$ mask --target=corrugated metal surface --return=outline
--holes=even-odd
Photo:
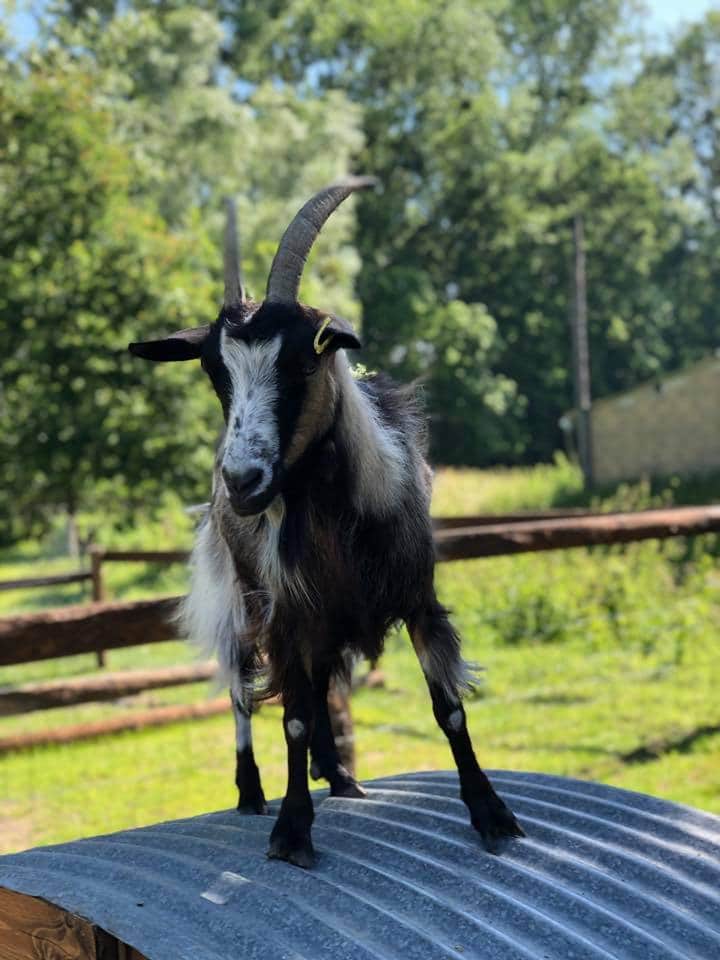
[[[525,827],[529,838],[509,843],[499,858],[485,853],[467,821],[454,773],[410,774],[372,782],[367,801],[316,798],[315,842],[319,864],[309,873],[265,857],[272,817],[246,817],[227,811],[0,858],[0,885],[38,896],[84,916],[155,960],[291,960],[391,958],[400,960],[569,958],[720,959],[720,819],[685,807],[605,786],[550,776],[497,771],[492,778]]]

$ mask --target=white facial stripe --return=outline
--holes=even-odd
[[[222,465],[229,473],[238,474],[254,467],[263,470],[263,482],[257,492],[264,490],[271,482],[273,465],[279,459],[279,437],[275,409],[278,388],[276,364],[281,345],[280,334],[269,341],[260,341],[250,344],[231,338],[223,331],[221,335],[220,353],[230,376],[232,392]]]

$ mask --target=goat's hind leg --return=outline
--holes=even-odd
[[[465,712],[460,697],[461,688],[467,684],[467,666],[460,656],[460,639],[448,618],[446,609],[433,598],[427,607],[407,625],[415,649],[421,664],[431,696],[434,716],[447,738],[453,754],[459,775],[461,796],[469,811],[472,824],[481,836],[486,849],[495,853],[499,841],[507,837],[522,837],[524,833],[511,811],[498,795],[477,762],[467,728]]]
[[[230,695],[235,723],[236,741],[236,773],[235,780],[238,791],[238,811],[242,814],[266,814],[268,810],[261,783],[260,776],[253,752],[251,723],[253,688],[251,678],[242,670],[231,688]]]
[[[330,676],[330,670],[325,667],[313,669],[313,692],[315,721],[311,745],[311,755],[312,759],[311,772],[314,779],[324,778],[329,782],[331,795],[348,798],[364,798],[366,794],[342,763],[334,737],[329,713],[328,696]]]

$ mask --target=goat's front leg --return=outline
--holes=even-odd
[[[511,811],[495,791],[486,775],[477,763],[467,728],[465,712],[460,697],[460,688],[467,668],[460,655],[460,640],[449,620],[445,608],[433,597],[425,609],[408,624],[408,629],[426,679],[432,700],[434,716],[448,739],[459,774],[461,796],[469,811],[472,824],[480,834],[486,849],[495,853],[498,842],[505,837],[523,837],[524,833]]]
[[[282,859],[304,868],[310,868],[315,860],[311,837],[311,827],[314,817],[313,807],[308,785],[308,749],[312,735],[313,721],[313,695],[312,684],[298,658],[288,669],[282,692],[284,707],[283,722],[288,754],[288,785],[278,818],[271,833],[268,854],[270,858]]]
[[[252,743],[251,718],[252,688],[249,692],[249,696],[240,696],[237,690],[231,688],[230,692],[235,723],[236,739],[236,773],[235,780],[238,791],[238,811],[242,814],[264,814],[268,812],[259,772],[254,756]]]
[[[328,705],[328,695],[330,679],[330,669],[324,666],[313,669],[314,728],[311,743],[311,751],[312,761],[311,772],[314,779],[324,778],[329,782],[331,795],[349,798],[364,798],[366,794],[342,763],[333,734]]]

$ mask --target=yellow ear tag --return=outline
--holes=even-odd
[[[314,349],[317,355],[321,355],[331,341],[332,339],[332,333],[325,341],[321,342],[322,335],[331,322],[333,317],[326,317],[317,332],[313,343]]]

